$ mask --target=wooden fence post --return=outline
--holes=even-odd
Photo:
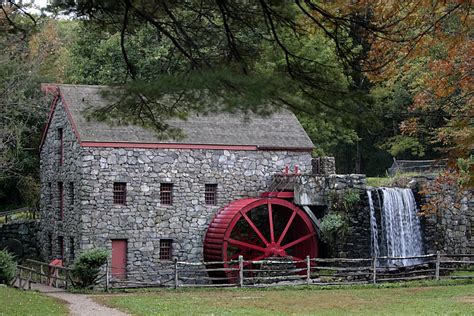
[[[306,256],[306,281],[307,285],[310,285],[311,279],[311,270],[310,255]]]
[[[38,283],[43,284],[43,278],[45,273],[44,272],[43,265],[40,265],[40,282]]]
[[[435,277],[436,281],[439,281],[440,277],[440,253],[441,252],[437,251],[436,256],[436,260]]]
[[[28,290],[31,290],[32,274],[32,271],[29,271],[28,278],[27,283],[28,281]]]
[[[174,288],[177,289],[179,285],[178,267],[178,260],[175,256],[174,261]]]
[[[109,276],[109,260],[107,257],[106,268],[106,282],[105,291],[108,292],[109,292],[109,281],[110,283]]]
[[[69,271],[70,270],[66,269],[64,271],[64,282],[65,290],[69,289],[68,288],[68,285]]]
[[[244,281],[244,273],[243,268],[244,270],[243,260],[243,256],[241,255],[240,254],[238,258],[239,264],[239,286],[242,287],[243,287]]]
[[[22,269],[18,267],[17,267],[18,283],[18,288],[21,289],[22,289]]]
[[[12,285],[14,286],[17,281],[20,286],[20,270],[18,267],[16,270],[16,274],[14,279],[11,284]]]
[[[375,257],[373,257],[372,262],[373,275],[372,276],[372,283],[375,284],[376,284],[376,278],[377,262],[377,258]]]

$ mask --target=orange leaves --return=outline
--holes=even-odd
[[[419,129],[419,118],[409,118],[409,119],[402,121],[400,125],[400,131],[401,131],[403,135],[412,136],[414,136],[418,133]]]

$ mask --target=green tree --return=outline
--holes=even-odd
[[[25,19],[30,21],[30,17],[15,13],[15,8],[6,7],[2,4],[3,10],[0,14],[0,25],[5,25],[0,34],[0,48],[2,52],[0,59],[0,202],[0,208],[26,204],[32,207],[36,206],[39,195],[39,178],[38,171],[39,163],[37,151],[47,112],[49,107],[39,88],[42,81],[61,81],[61,66],[64,61],[60,59],[62,42],[58,31],[57,22],[49,20],[44,21],[36,20],[34,26],[26,23]],[[25,25],[30,27],[27,32]]]

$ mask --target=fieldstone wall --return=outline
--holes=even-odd
[[[302,175],[297,177],[288,178],[287,182],[294,183],[293,187],[295,194],[295,204],[302,205],[318,205],[323,206],[328,205],[328,200],[331,194],[340,194],[349,189],[366,190],[366,179],[365,175],[358,174],[340,175],[335,174],[325,175],[319,175],[309,174],[307,175]]]
[[[6,249],[17,256],[17,259],[30,258],[39,258],[39,246],[37,237],[38,229],[39,229],[37,220],[25,220],[4,224],[0,224],[0,249]]]
[[[439,250],[441,253],[456,254],[474,254],[474,198],[473,191],[469,190],[458,192],[455,188],[451,188],[442,193],[436,192],[430,192],[424,195],[418,194],[418,201],[422,204],[426,203],[430,197],[435,196],[439,202],[437,203],[438,209],[436,213],[421,217],[422,228],[424,236],[424,242],[426,253],[435,253]],[[426,187],[426,185],[435,180],[435,176],[427,176],[425,177],[416,177],[411,184],[414,191],[418,192]]]
[[[311,171],[311,160],[310,153],[279,151],[255,151],[156,149],[84,148],[81,165],[83,173],[81,182],[82,196],[81,205],[82,211],[81,220],[83,232],[80,242],[81,250],[104,246],[111,251],[111,239],[126,239],[128,246],[127,260],[129,277],[141,281],[155,281],[159,278],[165,280],[170,277],[169,272],[170,262],[159,260],[160,239],[171,239],[173,243],[172,256],[184,261],[198,261],[203,259],[203,239],[213,215],[221,208],[233,200],[243,197],[257,196],[268,189],[273,174],[282,171],[287,164],[291,169],[297,164],[302,172]],[[127,198],[126,205],[113,204],[113,182],[127,182]],[[160,183],[173,183],[173,205],[162,205],[160,201]],[[217,184],[217,205],[206,205],[204,197],[205,184]]]
[[[79,247],[79,241],[82,230],[80,219],[81,212],[80,203],[81,198],[80,181],[82,172],[81,167],[81,148],[73,130],[61,101],[59,100],[52,117],[43,146],[40,152],[41,157],[40,168],[41,190],[41,203],[39,241],[41,245],[41,255],[43,259],[48,261],[61,256],[59,239],[63,237],[64,259],[66,264],[73,260],[76,251]],[[64,157],[62,166],[60,162],[60,140],[58,134],[60,127],[63,131],[63,147]],[[60,201],[59,182],[63,183],[63,206],[64,218],[60,219]]]
[[[286,183],[279,186],[290,187],[294,189],[295,195],[294,201],[296,205],[306,206],[310,206],[313,213],[319,220],[328,213],[331,200],[337,197],[342,197],[347,190],[357,190],[360,196],[360,202],[347,211],[346,216],[348,225],[346,234],[336,241],[336,244],[330,245],[331,249],[325,249],[326,255],[339,257],[366,258],[370,257],[371,253],[370,245],[371,241],[370,236],[370,210],[368,204],[368,199],[366,191],[367,187],[365,175],[356,174],[342,175],[331,174],[327,175],[307,174],[286,177],[283,175],[275,176],[274,183]]]
[[[335,158],[333,157],[317,157],[312,159],[312,173],[314,174],[318,174],[329,175],[336,174]]]

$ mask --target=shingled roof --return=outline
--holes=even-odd
[[[82,143],[92,142],[96,143],[172,144],[207,145],[240,146],[254,146],[261,149],[265,148],[310,150],[315,147],[293,113],[287,110],[282,110],[267,117],[254,116],[246,120],[243,114],[218,113],[207,115],[191,115],[187,120],[173,119],[168,122],[171,126],[181,129],[185,137],[181,139],[160,139],[154,131],[139,126],[129,125],[112,126],[106,123],[86,119],[84,112],[87,108],[105,106],[110,100],[104,97],[103,91],[108,88],[103,86],[71,85],[57,84],[44,86],[48,89],[55,89],[61,97],[74,127],[76,134]]]

